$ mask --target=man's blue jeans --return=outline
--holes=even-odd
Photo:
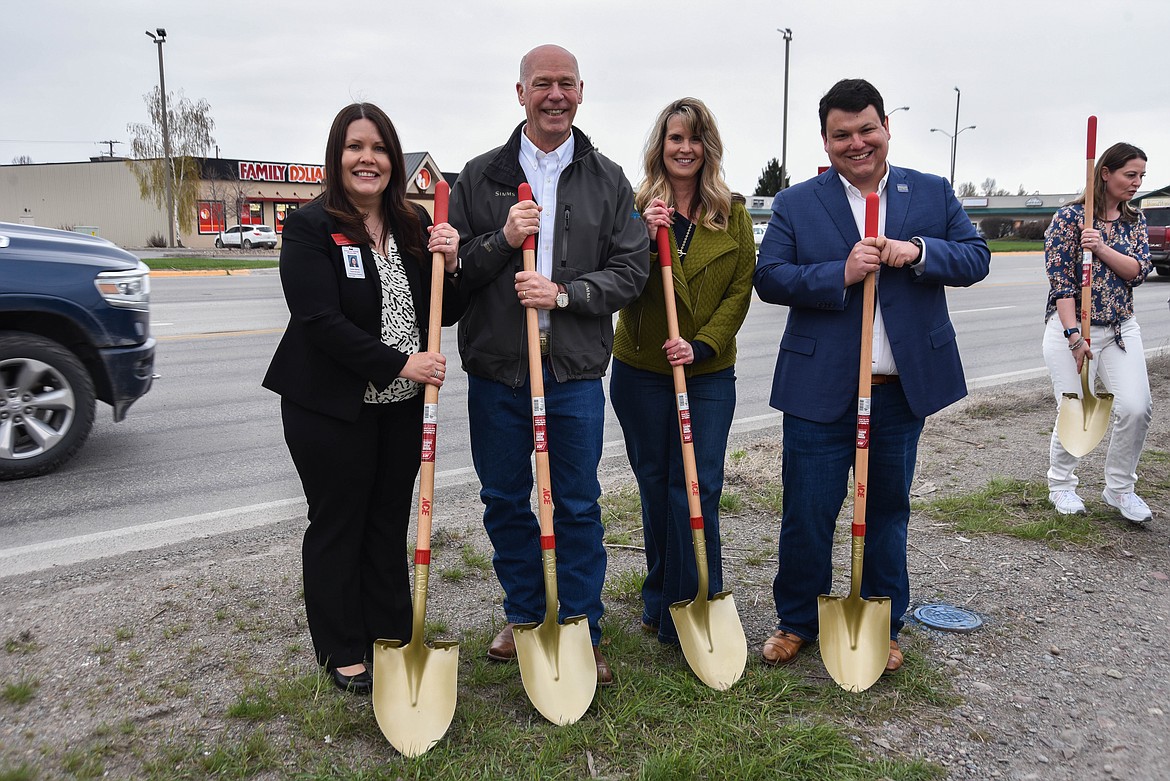
[[[665,643],[678,643],[678,638],[668,606],[677,601],[695,599],[698,585],[687,493],[672,376],[636,369],[615,359],[611,366],[610,399],[623,430],[627,454],[639,486],[648,574],[642,590],[644,623],[659,626],[658,638]],[[727,441],[736,403],[734,367],[686,379],[708,563],[710,597],[723,589],[718,507],[724,480],[724,463]]]
[[[468,375],[468,411],[473,462],[481,484],[485,528],[494,547],[493,565],[505,593],[504,610],[509,622],[543,622],[546,606],[538,519],[532,509],[533,472],[531,458],[534,451],[530,386],[527,380],[518,388]],[[606,559],[599,503],[600,489],[597,473],[602,448],[605,398],[600,380],[575,380],[559,383],[545,364],[544,375],[547,431],[556,546],[559,618],[587,615],[593,644],[599,643]]]
[[[833,423],[819,423],[785,414],[783,418],[783,508],[779,544],[779,566],[773,589],[780,628],[810,641],[818,635],[817,595],[832,593],[832,545],[836,521],[848,491],[849,474],[855,461],[856,413],[855,408]],[[872,397],[864,568],[861,597],[886,596],[891,597],[891,638],[897,639],[909,601],[909,583],[906,565],[906,545],[910,506],[909,493],[914,473],[918,441],[925,421],[912,414],[900,384],[873,386]]]

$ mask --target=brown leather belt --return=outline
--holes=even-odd
[[[540,350],[541,356],[548,356],[550,351],[550,334],[546,331],[541,331],[539,335]]]
[[[900,383],[900,379],[898,375],[894,374],[873,374],[871,377],[871,385],[877,385],[896,384]]]

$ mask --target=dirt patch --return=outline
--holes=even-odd
[[[1104,447],[1094,450],[1078,470],[1095,535],[1086,545],[962,533],[924,509],[932,499],[980,490],[993,476],[1042,482],[1054,409],[1046,378],[982,391],[928,421],[920,449],[910,543],[912,607],[939,600],[975,611],[986,623],[972,634],[945,634],[911,623],[904,637],[908,660],[904,676],[929,667],[949,677],[961,702],[855,726],[855,738],[869,755],[924,759],[943,766],[951,778],[1057,779],[1170,777],[1170,632],[1167,627],[1170,604],[1170,420],[1155,416],[1138,485],[1156,515],[1148,529],[1126,523],[1100,501]],[[0,685],[30,689],[28,701],[0,700],[0,770],[29,762],[46,778],[60,772],[73,748],[116,741],[118,729],[133,729],[139,743],[161,743],[183,737],[208,745],[241,726],[223,715],[256,677],[301,675],[314,669],[300,594],[299,551],[300,519],[266,528],[0,581]],[[752,664],[775,619],[771,590],[778,528],[779,430],[771,428],[732,437],[723,521],[727,574],[748,635]],[[501,619],[499,586],[482,562],[490,550],[482,530],[475,485],[445,489],[427,619],[465,636],[464,654],[478,654]],[[611,521],[610,584],[643,566],[637,523],[624,525]],[[143,776],[141,756],[114,752],[103,759],[111,777]],[[841,523],[834,594],[847,592],[847,524]],[[636,628],[638,605],[610,598],[608,621]],[[602,480],[616,494],[632,482],[626,465],[612,458]],[[1155,399],[1165,399],[1170,388],[1170,360],[1150,363]],[[816,654],[804,653],[795,668],[810,679],[826,678]]]

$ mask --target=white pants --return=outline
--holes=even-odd
[[[1121,334],[1126,347],[1124,351],[1116,344],[1112,326],[1090,326],[1090,341],[1093,357],[1090,366],[1090,389],[1098,376],[1107,392],[1115,394],[1112,409],[1112,431],[1104,468],[1106,486],[1114,495],[1133,491],[1137,476],[1136,469],[1152,417],[1152,401],[1140,328],[1134,317],[1121,323]],[[1043,353],[1051,378],[1058,408],[1065,393],[1082,394],[1081,381],[1059,318],[1054,314],[1047,323],[1043,341]],[[1068,453],[1060,443],[1054,426],[1050,442],[1050,465],[1047,475],[1050,491],[1075,490],[1079,482],[1074,470],[1080,460]]]

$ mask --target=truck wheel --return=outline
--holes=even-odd
[[[54,341],[34,335],[8,331],[0,333],[0,480],[28,477],[44,474],[54,470],[70,459],[84,443],[91,430],[95,413],[95,394],[92,380],[86,368],[73,353]]]

